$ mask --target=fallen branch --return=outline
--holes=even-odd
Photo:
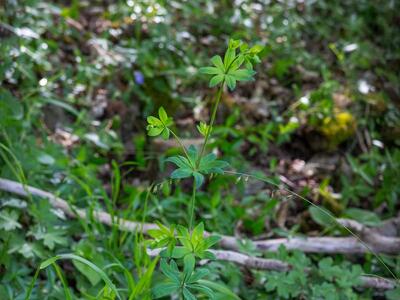
[[[280,245],[284,245],[288,249],[298,249],[307,252],[342,253],[364,253],[367,249],[354,238],[294,238],[292,239],[279,239],[264,241],[255,241],[254,243],[258,249],[273,251],[278,249]],[[84,219],[88,218],[88,214],[84,209],[80,209],[68,204],[68,202],[50,193],[30,186],[25,186],[17,182],[0,178],[0,190],[22,196],[27,196],[32,195],[48,199],[49,203],[55,208],[61,209],[68,216],[74,218],[78,217]],[[291,266],[284,262],[278,260],[253,257],[238,252],[222,250],[212,250],[217,259],[232,262],[248,268],[264,270],[285,271],[290,270]],[[136,222],[117,218],[113,220],[110,214],[102,211],[96,211],[92,213],[96,220],[103,224],[111,226],[117,225],[120,230],[131,231],[142,229],[144,233],[151,229],[157,228],[156,224]],[[365,288],[373,288],[387,290],[395,288],[397,283],[393,280],[377,277],[361,276],[362,283],[361,286]],[[227,236],[222,235],[221,245],[226,248],[231,249],[238,249],[237,240],[235,237]],[[361,229],[360,224],[356,222],[346,224],[355,230]],[[328,240],[336,245],[333,247],[327,247]],[[155,250],[150,250],[149,254],[155,255]]]
[[[253,242],[257,249],[263,251],[277,251],[282,244],[287,250],[298,250],[308,253],[327,253],[332,254],[336,253],[345,254],[358,254],[371,253],[370,248],[373,252],[398,255],[400,252],[400,238],[382,236],[378,238],[377,233],[370,231],[374,234],[372,239],[368,237],[364,229],[364,233],[361,237],[370,249],[357,239],[353,237],[304,237],[282,238],[266,240],[254,241]],[[48,192],[29,186],[24,186],[17,182],[0,178],[0,190],[5,191],[23,196],[33,195],[48,199],[52,206],[60,209],[70,217],[76,217],[76,215],[83,219],[88,218],[86,210],[75,208],[62,199]],[[115,225],[119,226],[120,230],[133,231],[140,229],[141,223],[117,218],[113,220],[109,214],[101,211],[94,211],[94,216],[99,222],[108,225]],[[221,235],[221,246],[226,249],[235,250],[239,250],[238,241],[237,237]],[[357,232],[366,227],[358,222],[351,220],[338,219],[338,222],[352,229]],[[157,225],[150,223],[144,223],[142,228],[144,233],[151,229],[157,228]]]

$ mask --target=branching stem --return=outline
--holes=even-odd
[[[205,137],[204,142],[201,149],[200,154],[197,159],[196,166],[198,167],[200,163],[201,159],[203,155],[209,139],[212,129],[213,125],[215,121],[217,109],[221,99],[223,90],[224,88],[225,81],[224,80],[221,84],[217,94],[215,103],[213,109],[209,126]]]

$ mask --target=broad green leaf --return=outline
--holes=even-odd
[[[197,128],[199,132],[202,136],[206,136],[209,129],[209,127],[206,123],[202,122],[201,121],[199,125],[197,125]]]
[[[196,269],[190,278],[189,277],[188,283],[193,283],[210,274],[210,271],[208,269],[200,268],[198,269]]]
[[[235,78],[231,75],[225,75],[225,78],[227,85],[228,86],[230,90],[234,90],[236,86],[236,82]]]
[[[225,68],[223,62],[222,63],[222,58],[218,55],[211,57],[211,62],[222,72],[220,73],[224,73],[225,72]]]
[[[209,84],[209,87],[213,87],[217,85],[223,81],[225,77],[225,75],[217,75],[213,77],[212,77]]]
[[[170,130],[166,129],[165,128],[162,132],[162,137],[164,140],[168,140],[170,135]]]
[[[183,291],[184,299],[187,300],[197,300],[197,298],[185,287],[184,286]]]
[[[22,228],[21,224],[18,222],[19,216],[18,212],[14,210],[4,210],[0,211],[0,229],[4,229],[6,231],[10,231],[14,230],[18,228]]]
[[[186,178],[191,176],[193,172],[191,171],[193,170],[180,168],[178,169],[177,169],[171,173],[171,178],[176,179]]]
[[[208,287],[215,291],[217,291],[227,296],[226,300],[233,299],[237,300],[241,300],[239,297],[228,288],[224,285],[219,283],[207,280],[201,279],[197,281],[200,285]]]
[[[229,70],[228,69],[233,61],[234,61],[235,57],[235,50],[236,49],[228,48],[225,54],[224,59],[224,64],[225,70]]]
[[[179,272],[177,272],[170,267],[166,261],[167,260],[163,258],[162,260],[161,258],[160,266],[161,270],[164,274],[166,276],[175,283],[179,284],[180,283]]]
[[[223,74],[220,69],[219,69],[215,67],[203,67],[199,69],[200,73],[205,74],[215,75],[218,74]]]
[[[162,123],[165,124],[166,124],[168,120],[168,116],[164,108],[162,107],[160,107],[158,113],[159,113],[159,117]]]
[[[73,261],[73,264],[80,273],[84,275],[89,281],[92,286],[96,286],[101,280],[101,276],[94,270],[89,266],[86,264],[82,263],[78,261]]]
[[[43,164],[46,165],[53,165],[55,163],[55,159],[50,155],[46,153],[43,153],[38,156],[38,161]]]
[[[250,53],[255,54],[257,54],[261,52],[264,48],[264,46],[260,45],[254,45],[252,48],[251,46]]]
[[[228,47],[232,49],[234,49],[238,48],[241,44],[242,42],[239,40],[231,39],[230,38]]]
[[[161,126],[163,125],[161,121],[162,120],[160,120],[157,118],[153,116],[149,116],[148,118],[147,116],[147,122],[151,125],[157,126]]]
[[[191,284],[190,287],[192,289],[199,291],[204,294],[208,296],[210,300],[211,299],[214,299],[215,295],[213,291],[209,288],[208,287],[197,284]]]
[[[191,166],[187,158],[182,156],[173,156],[166,159],[167,162],[171,162],[178,166],[180,168],[191,168]]]
[[[333,226],[336,224],[335,223],[331,216],[330,216],[321,209],[313,206],[312,205],[309,209],[309,211],[313,220],[318,224],[320,225],[330,227],[328,226]]]
[[[45,233],[44,233],[41,239],[43,239],[43,244],[49,248],[51,250],[53,250],[56,244],[61,245],[67,245],[68,241],[68,239],[64,236],[62,235],[66,234],[62,231],[50,231]]]
[[[184,280],[186,281],[189,279],[193,272],[195,267],[195,258],[193,254],[188,254],[184,256],[184,272],[183,270],[184,276]]]
[[[150,136],[157,136],[161,134],[162,133],[164,129],[160,127],[147,127],[149,137]]]
[[[41,265],[41,269],[43,269],[51,264],[56,262],[57,260],[61,260],[68,259],[79,262],[87,266],[97,273],[100,278],[105,282],[110,289],[114,292],[118,299],[122,299],[119,294],[118,291],[115,286],[109,278],[104,271],[101,270],[101,269],[91,262],[82,257],[78,256],[74,254],[60,254],[43,262]]]
[[[183,257],[189,253],[191,253],[191,249],[189,249],[185,247],[175,247],[172,252],[171,257],[174,258],[179,259]]]
[[[376,226],[381,224],[382,223],[377,214],[371,211],[361,209],[357,208],[349,208],[344,211],[344,216],[355,220],[363,224],[370,226]]]
[[[154,298],[160,298],[171,294],[178,290],[180,287],[180,285],[175,283],[163,283],[156,285],[152,290],[152,291]]]
[[[249,81],[253,79],[253,75],[256,73],[254,71],[246,69],[241,69],[239,70],[230,71],[229,74],[229,75],[233,76],[236,80],[241,81]]]
[[[221,240],[221,237],[216,235],[211,235],[213,236],[210,236],[206,238],[205,239],[205,249],[209,249],[210,248]]]
[[[192,234],[192,238],[195,240],[198,240],[203,239],[204,230],[204,226],[203,222],[200,222],[193,230]]]
[[[194,178],[196,188],[198,188],[202,185],[204,181],[204,177],[201,173],[197,172],[193,172],[192,174]]]

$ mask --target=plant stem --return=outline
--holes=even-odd
[[[177,135],[170,129],[171,134],[172,134],[182,149],[191,166],[194,168],[194,166],[193,166],[190,158],[186,149],[186,148],[181,141]]]
[[[197,159],[196,166],[198,167],[200,162],[203,155],[209,139],[211,132],[216,116],[217,109],[221,98],[224,87],[224,85],[225,81],[223,81],[217,94],[215,103],[213,109],[209,126],[205,137],[204,142],[201,149],[200,154]]]
[[[194,181],[193,180],[193,184],[192,195],[191,200],[189,208],[189,231],[192,231],[193,227],[194,219],[194,210],[195,206],[196,190],[196,186]]]

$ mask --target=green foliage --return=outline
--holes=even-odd
[[[159,118],[154,117],[150,115],[147,119],[148,124],[147,129],[149,137],[150,136],[156,136],[160,135],[166,140],[170,137],[170,132],[169,125],[170,127],[173,123],[173,119],[169,117],[163,107],[160,107],[158,113],[159,111]]]
[[[226,83],[231,90],[234,90],[236,86],[236,81],[251,81],[256,72],[253,69],[253,64],[261,62],[258,55],[263,49],[263,46],[256,45],[249,49],[248,45],[238,40],[230,40],[228,49],[227,49],[223,59],[217,55],[211,58],[211,62],[213,63],[214,67],[202,67],[199,71],[204,74],[213,75],[208,86],[213,87],[221,83]],[[245,64],[245,68],[241,68],[243,64]],[[239,47],[239,53],[236,52]]]
[[[271,272],[263,275],[267,280],[265,287],[267,291],[273,291],[281,299],[290,299],[300,297],[304,297],[310,299],[330,299],[334,300],[345,299],[358,299],[357,294],[353,291],[353,287],[359,285],[359,279],[362,274],[362,268],[356,265],[350,266],[348,263],[336,264],[335,265],[331,257],[321,259],[316,268],[311,264],[311,260],[306,257],[303,253],[295,251],[293,254],[289,254],[282,246],[279,250],[278,257],[290,263],[292,267],[290,271],[286,272]],[[308,270],[305,274],[304,270]]]
[[[214,294],[212,290],[206,286],[199,284],[199,280],[209,274],[208,269],[199,268],[195,268],[196,258],[203,259],[215,259],[215,256],[208,250],[221,239],[217,236],[204,237],[204,224],[200,223],[191,232],[186,228],[181,225],[177,226],[177,235],[175,235],[175,226],[168,227],[158,223],[159,229],[152,230],[148,233],[155,239],[152,242],[152,248],[165,248],[160,252],[161,260],[161,269],[164,274],[170,281],[158,285],[153,289],[153,293],[156,299],[176,292],[182,295],[186,299],[198,299],[192,294],[193,290],[207,295],[214,300]],[[183,260],[183,272],[179,272],[175,259]],[[182,246],[176,246],[178,240]],[[170,264],[167,263],[167,258],[170,258]]]
[[[206,286],[199,284],[199,280],[208,275],[209,271],[206,269],[200,269],[194,270],[195,264],[195,260],[193,256],[187,255],[184,260],[184,267],[183,272],[180,272],[177,265],[173,259],[169,265],[165,259],[161,259],[161,269],[170,282],[162,283],[154,287],[153,292],[155,298],[158,298],[178,292],[183,295],[184,300],[190,300],[197,299],[192,292],[200,292],[206,295],[211,299],[214,299],[214,294],[212,290]]]
[[[218,160],[215,154],[211,153],[203,157],[200,157],[200,153],[198,151],[194,146],[190,146],[187,152],[189,157],[177,156],[173,156],[166,159],[166,161],[174,163],[178,168],[171,174],[171,178],[176,179],[186,178],[193,176],[195,183],[196,187],[198,188],[203,184],[204,180],[204,175],[215,173],[216,174],[223,174],[223,169],[227,167],[228,163],[222,160]],[[198,160],[200,161],[197,167],[196,165]]]
[[[96,265],[116,287],[122,299],[152,300],[152,288],[162,282],[171,283],[158,266],[158,259],[146,256],[146,246],[158,248],[169,266],[175,261],[182,283],[185,271],[210,270],[194,285],[209,288],[217,299],[278,299],[283,297],[313,299],[371,299],[383,296],[383,292],[353,288],[360,263],[365,272],[387,277],[391,275],[370,255],[353,257],[338,255],[307,254],[308,262],[300,254],[288,254],[277,257],[298,266],[284,274],[244,269],[222,261],[199,262],[200,258],[212,257],[211,245],[218,237],[194,238],[190,220],[202,221],[209,232],[241,236],[239,250],[253,256],[274,256],[256,249],[252,239],[347,233],[318,208],[307,205],[244,175],[238,178],[225,171],[256,171],[281,186],[288,182],[292,189],[317,205],[332,209],[326,196],[332,196],[342,209],[333,212],[338,217],[350,218],[369,226],[380,226],[398,213],[400,145],[399,72],[399,1],[320,1],[284,3],[280,1],[241,1],[240,5],[231,1],[95,1],[89,5],[83,1],[61,2],[13,0],[0,7],[0,176],[25,183],[53,193],[87,212],[87,219],[71,218],[49,204],[48,200],[30,195],[24,198],[0,191],[0,299],[24,299],[37,267],[47,258],[71,252]],[[53,261],[40,275],[32,289],[31,299],[116,299],[116,294],[91,266],[73,259]],[[141,233],[120,232],[118,222],[120,218],[159,224],[159,228],[149,232],[153,241],[146,240]],[[174,288],[174,296],[208,298],[207,292],[192,287],[186,292]],[[195,192],[190,185],[192,180],[170,181],[164,161],[174,164],[173,177],[194,178]],[[148,136],[178,139],[179,149],[167,149],[162,140],[151,141]],[[111,216],[111,227],[99,223],[95,218],[97,210],[106,210]],[[396,275],[400,272],[399,257],[384,256],[384,261]],[[199,136],[203,138],[203,146],[184,148]],[[399,299],[399,288],[384,294],[389,299]],[[161,182],[148,193],[148,186],[152,181]],[[207,85],[202,79],[202,74],[210,75]],[[214,97],[206,85],[217,88]],[[224,39],[233,36],[226,48]],[[237,37],[255,45],[250,47]],[[305,265],[309,272],[300,272]]]

